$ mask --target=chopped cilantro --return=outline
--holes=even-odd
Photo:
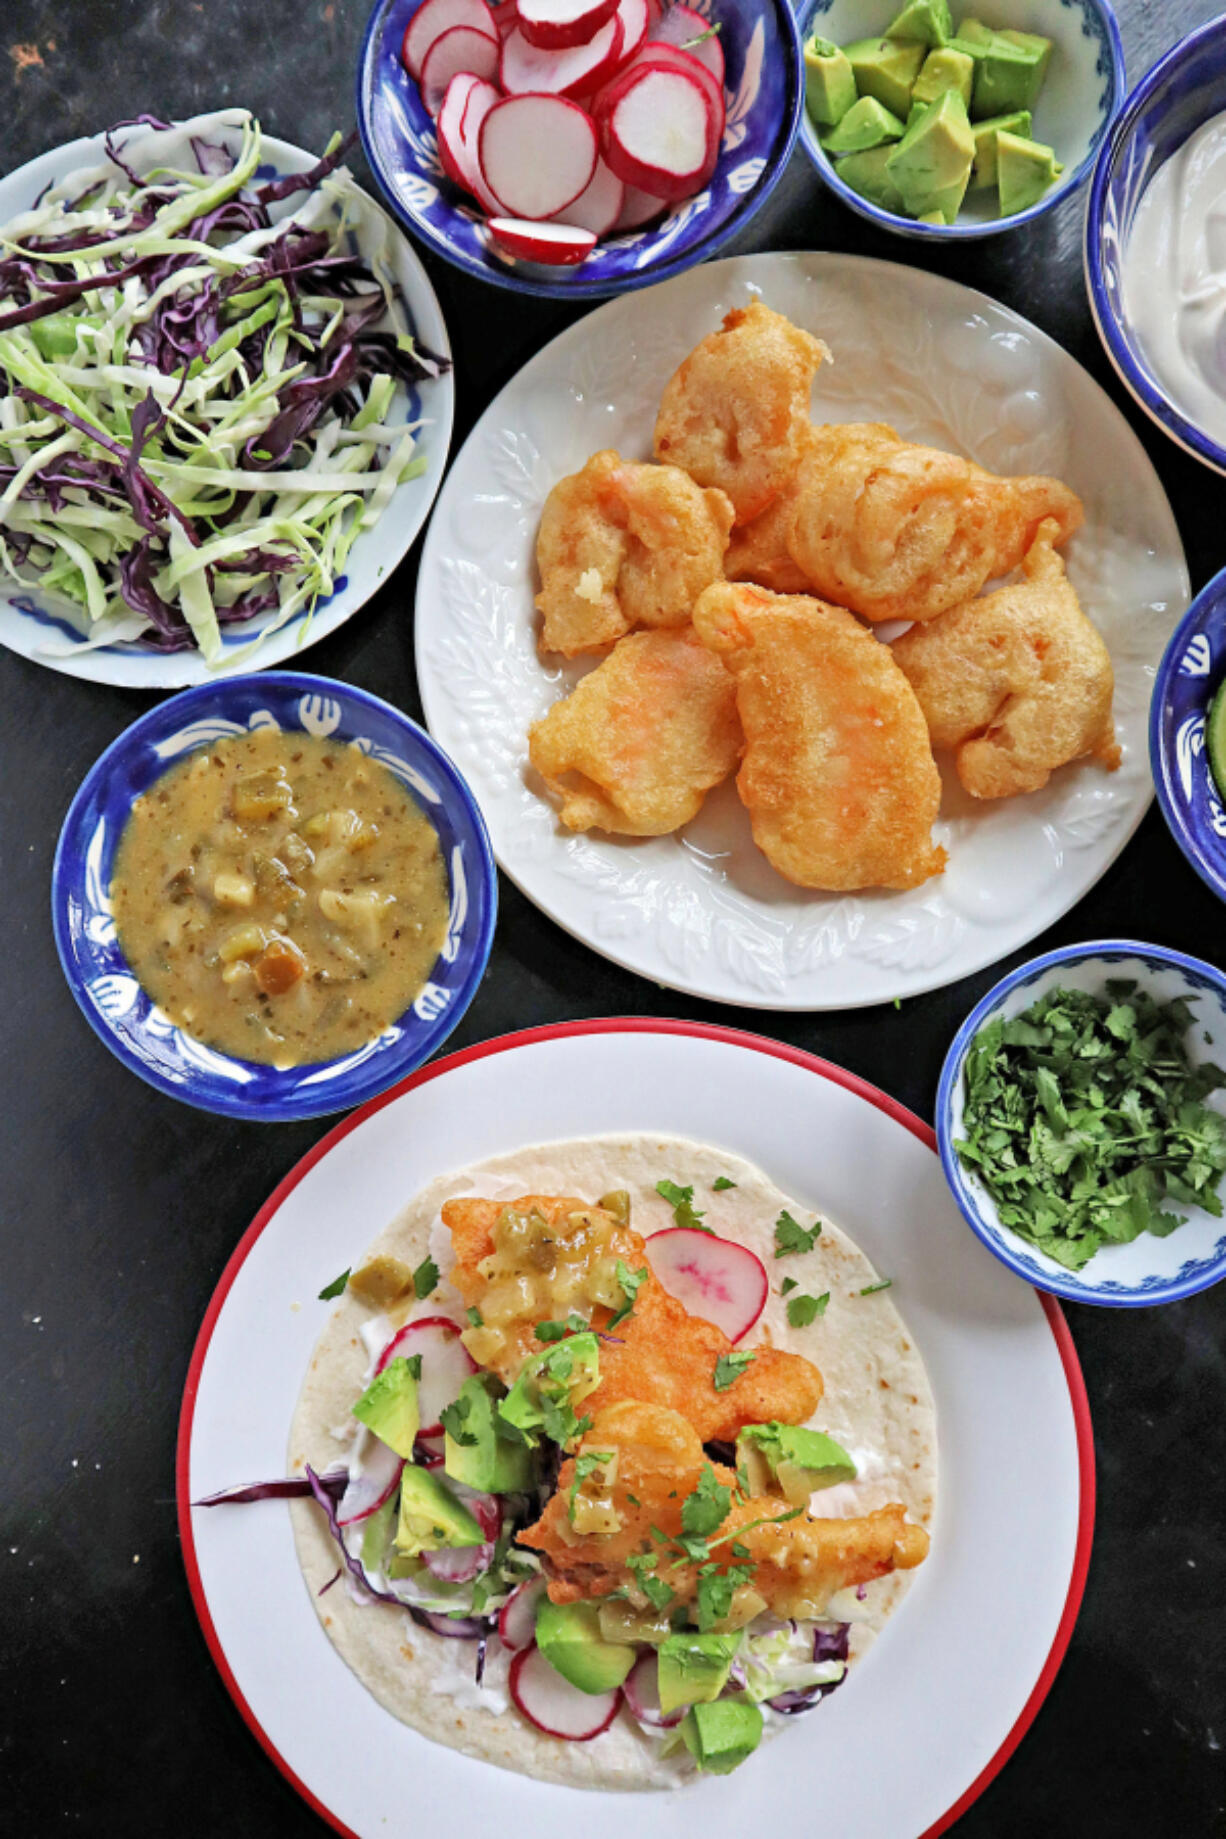
[[[803,1253],[812,1251],[823,1226],[818,1220],[809,1230],[802,1227],[785,1209],[780,1215],[775,1226],[776,1259],[794,1253]]]
[[[406,1357],[406,1364],[411,1377],[415,1380],[421,1380],[423,1357],[421,1353]]]
[[[714,1389],[720,1392],[728,1390],[752,1362],[756,1356],[753,1352],[733,1352],[720,1355],[717,1359],[714,1371]]]
[[[729,1178],[721,1175],[715,1179],[712,1185],[715,1192],[721,1192],[737,1188],[737,1184]]]
[[[894,1280],[887,1278],[864,1287],[857,1293],[861,1296],[866,1296],[891,1288]]]
[[[413,1283],[417,1299],[427,1298],[437,1287],[440,1280],[440,1271],[433,1259],[428,1256],[413,1272]]]
[[[706,1214],[693,1208],[694,1191],[692,1186],[682,1187],[667,1178],[656,1183],[656,1191],[673,1207],[675,1225],[709,1232],[713,1229],[700,1225]]]
[[[755,1567],[751,1565],[738,1565],[722,1570],[715,1564],[703,1565],[697,1584],[696,1603],[699,1630],[706,1631],[729,1615],[735,1591],[754,1576]]]
[[[585,1332],[589,1325],[585,1319],[572,1311],[565,1320],[539,1322],[535,1328],[536,1339],[544,1343],[556,1342],[573,1333]]]
[[[717,1481],[713,1468],[705,1463],[697,1487],[682,1501],[681,1518],[683,1533],[704,1538],[716,1531],[727,1517],[731,1504],[731,1489]]]
[[[467,1318],[470,1325],[474,1327],[478,1327],[483,1326],[483,1318],[479,1309],[474,1306],[470,1306],[466,1311]]]
[[[624,1302],[609,1319],[606,1327],[610,1331],[631,1314],[633,1309],[638,1290],[649,1275],[649,1269],[646,1265],[637,1271],[631,1271],[625,1261],[619,1258],[616,1263],[616,1272],[617,1280],[623,1292]]]
[[[631,1493],[627,1492],[626,1497],[627,1502],[635,1507],[641,1507],[641,1502],[636,1496]]]
[[[580,1454],[575,1459],[574,1476],[568,1494],[568,1517],[573,1524],[577,1496],[581,1491],[584,1483],[593,1474],[613,1461],[614,1451],[593,1451]]]
[[[1067,1269],[1080,1269],[1104,1244],[1129,1242],[1146,1231],[1163,1238],[1182,1222],[1163,1203],[1201,1207],[1215,1216],[1224,1212],[1218,1186],[1226,1167],[1226,1117],[1202,1101],[1226,1084],[1226,1073],[1213,1063],[1192,1064],[1187,1047],[1193,1021],[1189,999],[1162,1002],[1130,980],[1114,979],[1099,994],[1056,987],[1019,1017],[994,1019],[978,1032],[969,1049],[965,1069],[964,1139],[955,1145],[963,1165],[984,1184],[1003,1223]]]
[[[789,1276],[784,1278],[780,1287],[780,1296],[787,1296],[790,1292],[798,1287],[798,1281],[794,1278]]]
[[[479,1440],[477,1429],[468,1427],[473,1408],[473,1399],[471,1393],[462,1394],[440,1412],[440,1420],[446,1433],[457,1446],[468,1447],[475,1446]]]
[[[807,1326],[820,1316],[824,1314],[830,1298],[830,1293],[826,1292],[821,1295],[801,1294],[791,1298],[787,1305],[787,1316],[790,1325],[798,1328]]]
[[[658,1611],[663,1611],[674,1601],[676,1591],[662,1579],[644,1572],[637,1580],[652,1606]]]
[[[348,1282],[353,1267],[349,1267],[318,1293],[318,1300],[331,1300],[342,1294]]]
[[[749,1549],[737,1539],[729,1545],[730,1554],[740,1559],[748,1559],[750,1555]]]

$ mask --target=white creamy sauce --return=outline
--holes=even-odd
[[[1124,307],[1152,373],[1177,410],[1216,440],[1226,442],[1226,116],[1226,112],[1208,120],[1154,174],[1137,208],[1123,258]]]
[[[498,1715],[505,1713],[510,1703],[508,1684],[511,1654],[496,1637],[490,1638],[481,1685],[477,1684],[475,1677],[477,1642],[464,1640],[446,1640],[436,1637],[431,1651],[432,1689],[446,1695],[464,1710],[484,1709]],[[410,1624],[410,1641],[422,1634],[415,1624]]]

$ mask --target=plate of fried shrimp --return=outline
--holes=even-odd
[[[1034,326],[980,294],[941,278],[866,258],[816,253],[732,258],[606,305],[564,333],[516,375],[478,424],[447,480],[424,550],[417,604],[417,664],[429,727],[474,784],[501,866],[545,913],[607,957],[661,984],[727,1003],[782,1009],[845,1009],[946,985],[1022,947],[1070,908],[1101,876],[1138,824],[1152,795],[1144,735],[1153,671],[1190,591],[1171,507],[1139,441],[1087,372]]]

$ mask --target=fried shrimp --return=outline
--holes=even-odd
[[[838,424],[817,428],[797,478],[795,512],[785,538],[786,547],[814,592],[872,621],[931,619],[977,594],[987,581],[1019,566],[1042,519],[1054,518],[1061,544],[1082,524],[1084,508],[1075,494],[1058,480],[1042,477],[1000,478],[955,455],[906,442],[884,424]]]
[[[787,546],[797,507],[801,467],[815,440],[815,430],[806,430],[800,462],[787,483],[769,507],[750,522],[735,526],[725,559],[724,572],[728,581],[748,581],[780,594],[805,594],[809,592],[808,578],[793,558]]]
[[[741,755],[741,736],[734,683],[689,627],[632,634],[618,643],[611,654],[529,730],[529,758],[560,805],[561,822],[572,831],[599,829],[618,834],[644,836],[668,834],[695,817],[707,791],[728,777]]]
[[[635,1607],[646,1609],[649,1600],[641,1585],[644,1569],[673,1590],[669,1608],[695,1600],[701,1575],[734,1567],[739,1581],[725,1623],[736,1626],[767,1609],[779,1617],[820,1617],[834,1592],[922,1563],[928,1552],[929,1536],[896,1502],[860,1518],[824,1519],[791,1510],[777,1494],[738,1498],[735,1472],[706,1460],[698,1434],[681,1416],[658,1405],[629,1400],[596,1412],[577,1453],[610,1457],[603,1469],[606,1531],[582,1533],[572,1518],[572,1493],[579,1471],[574,1457],[562,1464],[557,1489],[537,1523],[521,1534],[521,1542],[543,1553],[550,1599],[560,1603],[624,1593]],[[681,1545],[684,1502],[697,1490],[706,1470],[725,1494],[726,1515],[698,1550]]]
[[[965,788],[978,799],[1006,797],[1041,789],[1056,768],[1090,754],[1112,770],[1121,759],[1112,723],[1113,671],[1105,643],[1083,611],[1056,549],[1060,526],[1045,519],[1023,561],[1020,579],[951,610],[929,625],[914,627],[893,644],[893,655],[914,688],[936,747],[956,749],[956,770]]]
[[[724,1390],[714,1388],[715,1363],[733,1347],[722,1329],[691,1314],[663,1288],[649,1268],[643,1238],[608,1209],[571,1197],[527,1195],[509,1202],[464,1198],[445,1203],[441,1218],[451,1234],[457,1261],[450,1277],[467,1305],[479,1309],[483,1322],[462,1336],[474,1358],[512,1384],[525,1358],[540,1351],[535,1325],[581,1307],[598,1330],[626,1300],[616,1265],[643,1276],[634,1294],[632,1310],[600,1344],[598,1386],[582,1403],[586,1414],[644,1394],[680,1415],[699,1441],[734,1439],[744,1424],[771,1420],[802,1421],[816,1409],[823,1391],[821,1373],[801,1356],[765,1346]]]
[[[699,342],[665,387],[655,428],[655,458],[681,466],[702,486],[721,488],[733,502],[738,523],[757,518],[785,487],[796,468],[808,428],[810,389],[820,362],[830,354],[822,343],[758,301],[727,314],[721,329]]]
[[[940,782],[919,702],[888,649],[843,609],[801,597],[779,597],[751,586],[724,584],[708,588],[695,607],[695,630],[734,673],[746,754],[736,784],[750,815],[755,841],[779,872],[797,885],[832,890],[914,887],[944,869],[945,851],[933,844],[930,832],[940,804]]]
[[[537,559],[542,588],[535,603],[543,616],[542,649],[572,656],[604,649],[637,626],[666,627],[686,624],[694,599],[707,585],[720,578],[733,517],[732,505],[719,490],[703,490],[680,468],[624,461],[614,450],[594,454],[580,472],[558,481],[546,499],[537,540]]]

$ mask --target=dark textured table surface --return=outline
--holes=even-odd
[[[211,1118],[154,1094],[110,1057],[80,1016],[58,970],[48,918],[49,871],[60,820],[83,773],[148,699],[63,677],[0,652],[0,1017],[5,1018],[0,1097],[0,1831],[36,1835],[305,1835],[322,1830],[248,1736],[206,1652],[186,1590],[175,1527],[173,1453],[180,1393],[193,1339],[218,1275],[249,1217],[327,1124],[257,1127]],[[1099,1490],[1097,1537],[1084,1606],[1064,1667],[1022,1748],[957,1828],[970,1839],[1032,1839],[1033,1835],[1192,1839],[1226,1830],[1226,1541],[1226,1286],[1150,1312],[1068,1309],[1094,1412]],[[141,110],[176,117],[228,103],[250,106],[269,131],[311,148],[351,122],[353,74],[367,0],[2,0],[0,170]],[[894,1009],[814,1016],[725,1011],[662,991],[610,966],[557,929],[504,881],[499,929],[487,977],[452,1046],[555,1019],[634,1013],[734,1022],[831,1057],[930,1117],[941,1059],[957,1023],[1005,965]],[[872,231],[819,188],[799,148],[778,190],[736,249],[834,248],[922,262],[1008,302],[1055,336],[1124,404],[1172,497],[1197,588],[1226,561],[1222,484],[1150,429],[1113,380],[1094,333],[1081,282],[1079,197],[1025,232],[934,255]],[[1071,940],[1130,935],[1219,959],[1224,918],[1152,813],[1090,896],[1021,956]],[[494,392],[575,313],[480,286],[426,256],[455,345],[459,442]],[[308,666],[376,691],[420,718],[411,647],[416,551],[370,605],[309,657]],[[1215,7],[1211,0],[1120,0],[1130,82]]]

